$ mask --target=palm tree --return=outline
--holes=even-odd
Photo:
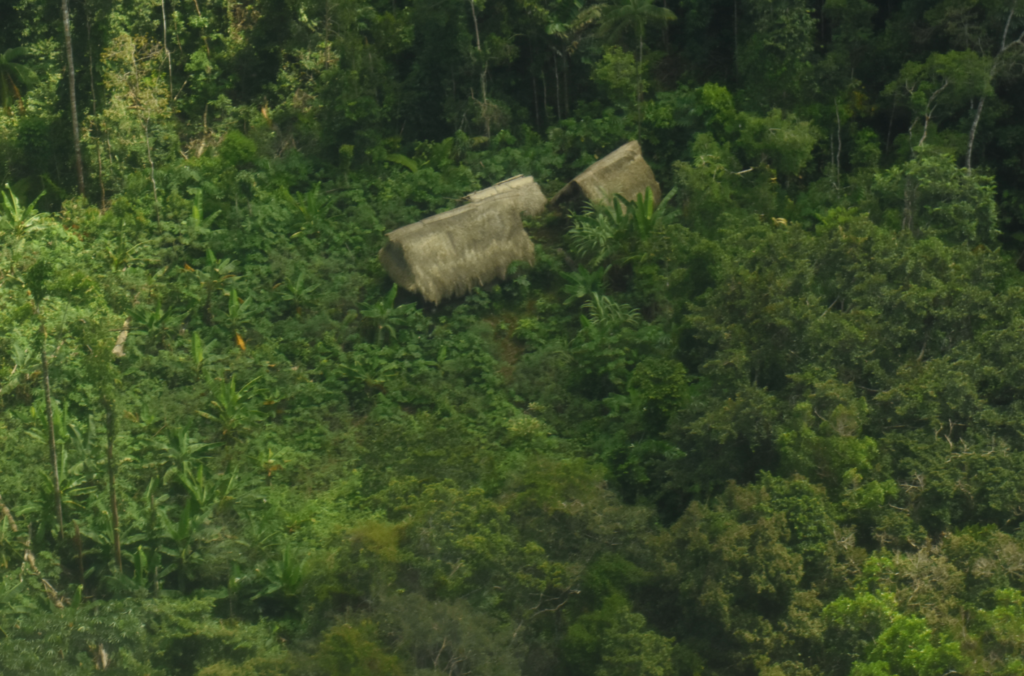
[[[626,32],[631,32],[637,41],[637,92],[638,128],[637,135],[639,135],[642,93],[642,74],[644,33],[646,25],[656,22],[664,23],[676,19],[675,14],[666,8],[655,5],[653,0],[621,0],[616,4],[607,6],[602,13],[603,24],[601,31],[602,37],[613,40],[621,38]]]
[[[556,106],[561,120],[562,114],[562,102],[559,75],[559,58],[562,62],[565,79],[565,115],[571,117],[569,69],[568,57],[573,55],[577,50],[585,32],[595,23],[600,20],[603,5],[592,5],[584,6],[583,0],[576,0],[569,16],[564,21],[550,16],[545,30],[548,35],[557,38],[558,42],[551,47],[555,55],[554,68],[556,87]]]
[[[38,83],[39,79],[32,69],[20,62],[29,53],[25,47],[17,47],[8,50],[0,55],[0,104],[9,115],[11,103],[17,102],[24,114],[23,90]]]

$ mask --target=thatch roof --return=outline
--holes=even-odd
[[[643,159],[639,143],[634,139],[593,164],[567,184],[552,200],[553,204],[574,199],[581,196],[593,203],[609,204],[616,193],[631,201],[650,187],[656,203],[661,201],[661,190],[650,167]]]
[[[528,217],[534,218],[540,216],[544,211],[547,205],[547,199],[539,186],[532,177],[519,175],[500,182],[490,187],[469,194],[466,199],[470,202],[480,202],[498,196],[515,199],[520,212]]]
[[[392,279],[403,288],[420,294],[426,299],[436,304],[447,297],[463,295],[472,289],[498,278],[504,279],[508,265],[515,261],[534,262],[534,245],[523,228],[519,201],[513,196],[494,195],[387,233],[388,241],[379,253],[379,260]]]

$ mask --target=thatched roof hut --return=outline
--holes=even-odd
[[[379,260],[392,279],[403,288],[420,294],[426,299],[436,304],[447,297],[463,295],[472,289],[498,278],[504,279],[508,266],[514,261],[534,262],[534,246],[523,227],[520,212],[520,201],[514,197],[499,194],[423,220],[387,233],[388,241],[379,253]]]
[[[591,202],[607,204],[611,202],[614,195],[619,194],[631,201],[650,187],[656,203],[661,201],[661,189],[651,169],[643,158],[639,143],[634,139],[593,164],[567,184],[552,200],[553,204],[575,199],[581,196]]]
[[[547,205],[547,199],[539,186],[532,177],[519,175],[500,182],[490,187],[469,194],[466,199],[470,202],[480,202],[498,196],[515,199],[521,213],[527,217],[536,218],[543,213]]]

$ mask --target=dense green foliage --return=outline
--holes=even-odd
[[[0,2],[0,668],[4,673],[277,676],[304,674],[890,676],[1024,674],[1024,279],[1024,6],[1014,0],[796,0],[557,2],[526,0],[85,0],[70,6],[71,81],[58,3]],[[376,261],[386,231],[455,206],[466,193],[520,173],[534,175],[549,196],[591,161],[631,138],[639,138],[667,196],[558,210],[526,225],[538,249],[535,266],[514,265],[506,279],[435,307],[393,286]],[[72,116],[79,120],[84,194],[79,194]]]

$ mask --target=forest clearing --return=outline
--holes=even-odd
[[[0,2],[0,674],[200,676],[865,676],[1020,675],[1024,669],[1024,6],[1017,0],[609,0],[65,0]]]

